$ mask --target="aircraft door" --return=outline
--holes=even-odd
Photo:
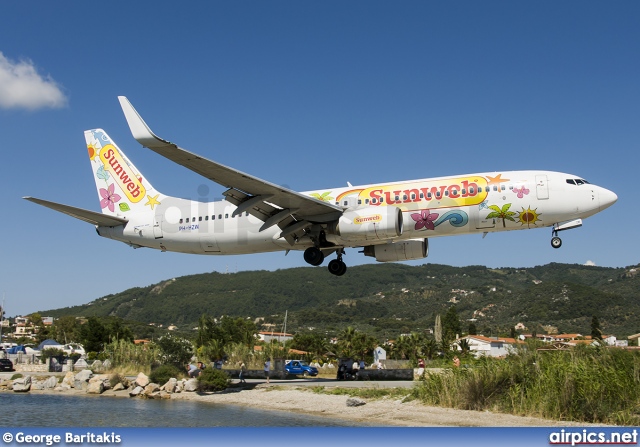
[[[470,216],[473,224],[475,222],[475,229],[484,229],[495,228],[495,219],[485,217],[492,211],[487,208],[481,210],[479,206],[475,205],[470,207]]]
[[[154,217],[153,232],[155,239],[158,239],[163,237],[162,228],[161,228],[163,217],[162,219],[162,215],[157,215]]]
[[[537,198],[540,200],[550,199],[549,198],[548,180],[546,175],[536,175],[536,190]]]

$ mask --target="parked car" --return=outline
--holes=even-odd
[[[85,355],[85,351],[82,345],[74,343],[70,343],[72,344],[67,344],[63,346],[63,350],[67,355],[76,354],[83,356]]]
[[[286,360],[285,363],[285,370],[287,374],[296,375],[303,375],[304,377],[313,376],[317,376],[318,372],[317,368],[310,366],[307,362],[298,360]]]
[[[5,371],[14,371],[13,364],[11,360],[9,359],[0,359],[0,370]]]

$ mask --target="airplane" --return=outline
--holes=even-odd
[[[319,267],[333,252],[337,256],[327,264],[329,272],[340,277],[348,270],[343,257],[346,248],[362,248],[361,253],[383,263],[427,258],[429,238],[476,233],[486,235],[493,232],[552,227],[551,246],[558,249],[562,244],[558,232],[580,227],[583,219],[602,211],[617,201],[616,193],[590,183],[580,176],[550,171],[506,171],[460,175],[404,181],[332,188],[305,192],[297,192],[197,155],[155,135],[125,96],[120,96],[119,101],[133,136],[143,146],[227,188],[222,201],[202,202],[168,196],[155,189],[103,129],[92,129],[84,132],[101,208],[101,213],[31,197],[25,199],[95,225],[99,236],[123,242],[134,248],[146,247],[166,251],[211,255],[220,255],[299,250],[308,264]]]

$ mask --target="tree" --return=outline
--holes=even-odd
[[[471,335],[477,335],[477,328],[475,324],[476,323],[470,322],[469,325],[468,330],[468,334]]]
[[[444,317],[442,321],[442,329],[444,337],[450,340],[456,339],[454,338],[461,333],[461,326],[459,318],[457,312],[456,306],[451,306],[448,310]]]
[[[592,315],[591,326],[591,335],[592,339],[597,340],[602,340],[602,332],[600,328],[600,325],[598,317],[594,315],[593,317]]]
[[[184,365],[190,361],[193,355],[193,345],[189,340],[169,334],[167,334],[157,339],[156,344],[160,350],[164,364],[170,364],[182,369]]]
[[[94,316],[88,318],[87,322],[81,325],[78,332],[79,340],[82,344],[86,352],[101,352],[105,344],[109,342],[109,335],[107,330],[98,318]]]

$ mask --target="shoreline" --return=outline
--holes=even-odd
[[[347,406],[348,395],[318,394],[306,388],[294,387],[283,389],[283,386],[262,384],[250,389],[232,388],[220,393],[200,394],[194,392],[184,392],[172,394],[170,399],[247,407],[258,409],[281,411],[312,416],[346,420],[356,424],[361,423],[369,426],[392,427],[544,427],[567,426],[589,426],[594,424],[566,421],[559,421],[527,416],[522,416],[484,411],[463,410],[425,405],[417,401],[403,402],[397,398],[364,399],[365,405],[354,407]],[[65,391],[43,390],[32,390],[27,394],[52,394],[94,397],[119,397],[131,399],[127,390],[117,391],[108,390],[100,395],[91,395],[82,390],[73,389]]]

